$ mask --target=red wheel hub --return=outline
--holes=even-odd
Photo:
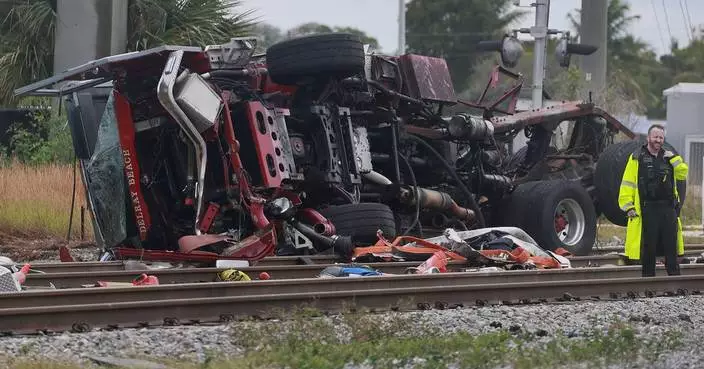
[[[555,217],[555,228],[556,232],[560,232],[564,230],[567,226],[568,222],[565,216],[564,215],[560,215]]]

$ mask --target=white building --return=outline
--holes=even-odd
[[[667,100],[666,110],[667,114],[667,140],[684,158],[690,168],[688,179],[689,184],[702,185],[702,169],[704,153],[704,83],[680,83],[663,91],[663,94]]]

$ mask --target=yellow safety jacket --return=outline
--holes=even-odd
[[[634,208],[638,216],[628,219],[625,247],[625,251],[626,257],[632,260],[640,260],[641,237],[642,223],[640,198],[638,187],[638,177],[639,163],[637,155],[631,154],[627,162],[623,175],[618,198],[619,206],[625,213]],[[666,152],[665,156],[673,167],[674,183],[679,180],[686,180],[688,172],[688,167],[681,156],[670,152]],[[678,255],[682,256],[684,253],[684,242],[682,232],[682,226],[680,218],[678,216],[677,249]],[[677,186],[673,186],[675,199],[680,202]]]

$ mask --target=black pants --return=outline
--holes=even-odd
[[[643,202],[642,207],[641,257],[642,269],[642,276],[647,277],[656,276],[656,255],[665,255],[665,262],[668,275],[680,275],[680,271],[677,252],[677,217],[674,205],[670,202]]]

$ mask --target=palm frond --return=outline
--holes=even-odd
[[[14,105],[17,101],[13,95],[13,90],[31,81],[47,77],[51,75],[53,65],[54,39],[56,20],[56,14],[50,0],[27,0],[15,3],[1,20],[0,29],[0,105]]]
[[[232,37],[241,36],[249,33],[254,25],[254,21],[251,17],[252,11],[234,13],[233,10],[242,4],[240,0],[131,0],[129,5],[130,23],[129,28],[128,47],[130,51],[141,50],[159,45],[170,44],[201,46],[228,41]]]

